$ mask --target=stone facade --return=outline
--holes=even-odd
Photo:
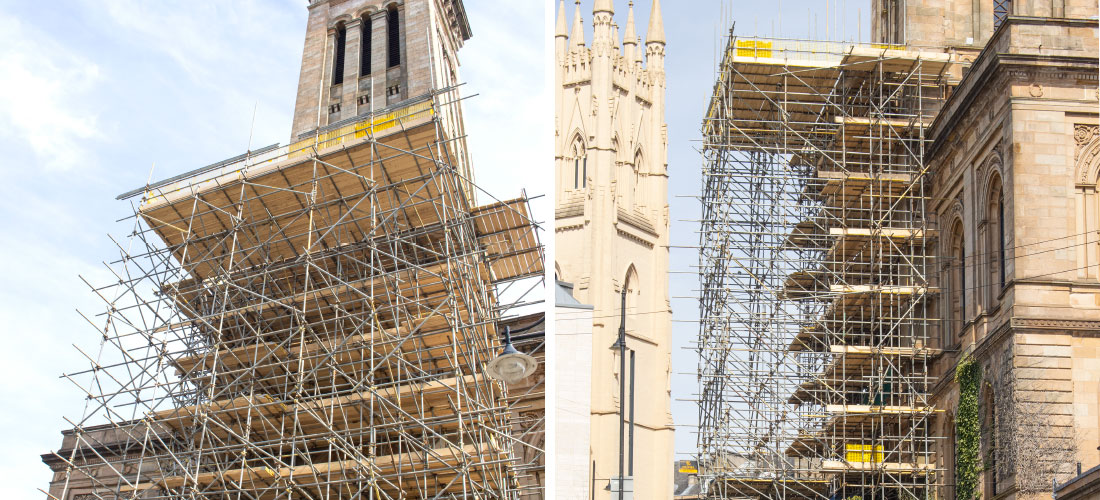
[[[668,498],[672,492],[673,431],[670,409],[670,311],[668,289],[667,137],[664,119],[665,89],[664,59],[665,43],[659,2],[654,0],[644,45],[638,35],[631,3],[621,35],[615,20],[612,0],[597,0],[593,10],[593,41],[587,46],[578,2],[570,30],[567,25],[564,1],[560,3],[557,16],[555,80],[556,272],[559,279],[573,283],[576,300],[594,306],[591,357],[591,461],[595,467],[594,497],[609,499],[608,480],[618,475],[620,363],[618,351],[609,349],[618,337],[621,290],[627,290],[627,346],[636,352],[634,490],[646,498]]]
[[[983,45],[929,130],[933,143],[927,155],[933,177],[931,208],[940,231],[940,355],[932,364],[933,403],[940,411],[934,425],[942,497],[955,498],[955,436],[959,389],[952,376],[959,361],[968,355],[982,368],[979,397],[981,437],[979,490],[984,498],[1044,498],[1050,495],[1053,480],[1064,481],[1075,474],[1076,462],[1098,464],[1100,405],[1100,210],[1096,201],[1100,140],[1097,136],[1098,111],[1096,3],[1073,0],[1010,2],[1002,19],[992,17],[992,2],[914,2],[897,18],[905,21],[903,39],[893,39],[877,24],[876,40],[888,42],[916,40],[938,44],[947,52]]]
[[[871,16],[872,40],[879,43],[904,44],[923,47],[946,48],[967,52],[980,50],[994,33],[994,29],[1006,15],[1055,18],[1087,18],[1096,14],[1096,2],[1089,0],[926,0],[916,1],[894,0],[872,0]]]

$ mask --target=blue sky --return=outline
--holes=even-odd
[[[93,355],[99,345],[96,331],[75,310],[94,315],[103,308],[81,278],[100,284],[111,281],[104,264],[120,254],[108,233],[124,244],[129,225],[115,222],[131,213],[130,204],[114,200],[116,195],[145,184],[151,174],[155,181],[242,153],[251,146],[287,143],[304,37],[306,0],[63,0],[47,2],[0,0],[0,205],[4,215],[0,220],[0,311],[5,343],[0,352],[0,399],[7,405],[0,415],[0,487],[0,498],[42,498],[36,489],[47,487],[49,472],[37,457],[59,446],[65,416],[82,415],[83,393],[59,375],[88,365],[74,344]],[[502,198],[516,195],[525,184],[531,194],[543,194],[552,177],[536,178],[518,159],[549,148],[550,120],[549,89],[544,78],[546,11],[540,3],[505,0],[466,1],[474,36],[460,53],[466,95],[480,94],[465,102],[469,142],[480,185]],[[537,200],[537,216],[546,221],[549,199]]]

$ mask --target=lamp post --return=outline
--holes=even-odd
[[[624,407],[626,396],[626,330],[625,326],[626,320],[626,309],[627,289],[624,282],[621,294],[621,303],[620,326],[617,340],[609,349],[619,351],[620,363],[620,389],[619,408],[620,422],[619,445],[618,484],[618,500],[624,500],[624,484],[625,480],[624,473],[626,444],[625,440],[626,414]],[[630,385],[631,385],[630,398],[631,425],[630,434],[630,474],[633,475],[633,433],[634,421],[633,416],[634,404],[634,351],[630,351],[631,362]]]

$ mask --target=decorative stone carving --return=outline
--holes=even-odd
[[[1076,175],[1077,184],[1092,184],[1096,182],[1097,169],[1100,158],[1100,126],[1081,124],[1076,124],[1074,128],[1075,152],[1074,156]]]

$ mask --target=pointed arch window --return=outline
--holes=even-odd
[[[641,293],[640,286],[640,281],[635,268],[632,264],[628,270],[624,282],[624,286],[627,292],[626,309],[626,331],[634,333],[638,332],[639,318],[642,313],[639,309],[640,297]]]
[[[398,10],[395,6],[391,6],[387,12],[387,67],[394,67],[400,65],[400,31]]]
[[[573,160],[573,189],[581,189],[587,187],[587,161],[586,148],[581,138],[578,135],[574,140],[571,150],[571,156]]]
[[[359,76],[365,76],[371,74],[372,56],[372,22],[370,16],[365,14],[361,19],[360,65]]]
[[[963,225],[961,221],[956,221],[952,228],[950,240],[950,261],[948,269],[949,291],[949,318],[950,330],[957,335],[961,334],[966,314],[966,264],[965,241],[963,231]],[[950,341],[945,346],[950,345]]]
[[[334,52],[333,63],[332,84],[337,85],[343,83],[345,56],[346,34],[346,27],[342,22],[337,25],[334,40]]]
[[[645,202],[644,196],[645,192],[643,188],[643,176],[645,171],[645,160],[640,150],[635,153],[633,164],[633,182],[631,188],[633,201],[635,206],[642,206]]]

